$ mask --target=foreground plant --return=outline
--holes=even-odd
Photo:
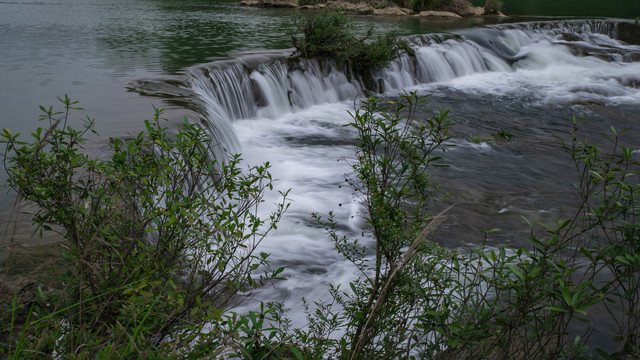
[[[563,145],[573,162],[578,177],[575,214],[552,225],[529,223],[528,245],[519,249],[481,245],[474,249],[445,249],[429,240],[442,218],[429,213],[442,199],[431,169],[441,165],[440,150],[446,149],[451,125],[446,111],[418,120],[417,107],[424,100],[411,92],[394,101],[369,98],[352,114],[350,126],[358,134],[350,184],[365,210],[360,214],[367,223],[360,239],[340,234],[339,221],[331,212],[327,217],[313,216],[326,229],[338,252],[352,263],[361,276],[346,289],[331,286],[332,301],[307,303],[307,327],[291,329],[283,307],[270,303],[249,314],[225,314],[225,305],[263,282],[277,278],[280,270],[268,271],[268,254],[257,254],[255,248],[287,208],[285,193],[268,220],[258,218],[257,207],[272,181],[265,165],[242,173],[237,156],[220,165],[207,159],[207,137],[199,128],[186,124],[172,137],[160,125],[161,110],[146,125],[148,131],[130,140],[113,140],[111,160],[94,160],[82,152],[85,134],[93,128],[90,120],[81,133],[65,126],[69,111],[75,108],[68,98],[63,99],[65,111],[60,118],[49,109],[43,109],[51,128],[35,131],[35,143],[22,143],[8,131],[3,132],[8,153],[5,160],[13,188],[40,207],[34,221],[45,229],[60,231],[69,242],[71,270],[61,275],[66,286],[56,292],[37,291],[33,304],[26,306],[15,296],[5,316],[0,350],[13,359],[61,356],[79,358],[134,358],[353,359],[627,359],[640,357],[640,230],[639,226],[640,168],[634,150],[621,144],[624,132],[611,128],[603,145],[592,144],[575,130]],[[607,349],[592,349],[588,343],[596,311],[616,324],[615,335]],[[587,325],[586,331],[574,325],[579,321]]]
[[[580,180],[575,193],[577,201],[575,215],[552,226],[530,223],[529,246],[518,249],[481,247],[464,251],[443,248],[429,241],[429,236],[442,217],[430,217],[428,210],[436,203],[438,186],[432,183],[430,168],[439,164],[435,150],[445,146],[450,124],[442,112],[424,120],[415,119],[417,94],[405,94],[398,103],[369,98],[353,115],[352,127],[359,133],[352,186],[366,210],[363,214],[371,240],[355,239],[338,234],[338,221],[331,213],[326,220],[316,217],[326,228],[338,251],[360,271],[361,277],[350,284],[350,289],[332,288],[333,302],[315,304],[308,313],[309,327],[298,332],[297,339],[312,358],[371,359],[406,358],[463,359],[584,359],[599,356],[608,359],[624,359],[638,357],[640,284],[637,275],[640,270],[638,225],[640,186],[640,164],[633,160],[632,150],[619,145],[621,133],[612,128],[606,149],[579,139],[576,131],[565,149],[575,164]],[[608,312],[617,327],[617,334],[607,350],[588,347],[588,338],[594,324],[579,331],[575,322],[592,323],[594,313]]]
[[[438,199],[435,195],[439,187],[432,183],[431,167],[438,166],[440,158],[436,151],[444,148],[451,124],[447,118],[448,112],[441,112],[426,119],[416,119],[417,105],[424,100],[412,93],[403,95],[398,102],[369,98],[352,114],[353,120],[349,125],[357,131],[356,162],[352,165],[355,175],[349,182],[366,209],[362,215],[367,222],[370,239],[355,239],[340,235],[336,229],[337,222],[331,213],[325,221],[316,214],[316,219],[325,226],[338,251],[358,269],[362,276],[350,284],[350,289],[331,289],[335,304],[317,304],[318,310],[310,313],[310,322],[315,325],[301,335],[302,339],[316,339],[321,332],[334,333],[339,330],[346,334],[330,344],[312,342],[311,349],[319,357],[350,359],[403,358],[413,353],[417,343],[416,339],[422,336],[420,314],[431,314],[428,319],[447,318],[442,313],[446,305],[448,270],[440,266],[440,260],[447,258],[448,252],[426,240],[434,225],[428,209]]]
[[[155,352],[169,353],[187,350],[207,323],[224,320],[223,315],[231,301],[238,301],[251,289],[277,278],[282,269],[269,270],[268,254],[256,251],[258,245],[276,224],[288,206],[284,192],[272,212],[264,219],[258,211],[264,195],[274,187],[268,164],[243,170],[240,157],[236,154],[223,163],[208,158],[209,137],[202,129],[185,121],[176,134],[169,134],[161,119],[162,110],[157,109],[153,120],[145,121],[145,131],[129,139],[112,139],[110,144],[112,155],[108,160],[91,159],[84,147],[87,133],[93,132],[94,122],[88,118],[80,131],[67,125],[71,111],[80,109],[66,96],[62,113],[42,108],[48,127],[36,129],[31,142],[25,142],[5,129],[3,137],[7,150],[4,160],[9,176],[9,186],[14,189],[22,200],[35,204],[34,222],[40,229],[58,232],[66,241],[70,270],[60,274],[64,287],[48,295],[48,300],[35,302],[21,332],[2,328],[12,336],[1,347],[13,358],[38,358],[56,353],[68,357],[138,357]],[[12,318],[20,308],[14,306]]]

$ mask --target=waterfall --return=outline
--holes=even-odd
[[[263,103],[264,107],[261,116],[272,118],[278,117],[293,110],[289,98],[289,93],[290,89],[288,77],[288,71],[286,65],[283,61],[277,61],[269,65],[261,64],[258,71],[254,71],[251,75],[251,79],[253,80],[260,95],[264,99]]]
[[[240,147],[231,123],[234,120],[251,117],[256,114],[255,98],[253,94],[253,88],[248,73],[242,66],[236,64],[220,69],[205,70],[198,76],[190,77],[190,85],[195,94],[201,98],[205,106],[205,125],[210,131],[212,138],[212,156],[217,160],[226,159],[227,154],[238,152]]]
[[[454,148],[447,153],[449,169],[438,175],[454,194],[459,191],[466,207],[453,225],[442,229],[441,241],[450,246],[475,241],[475,234],[489,226],[508,230],[493,240],[496,244],[518,242],[521,238],[518,214],[543,220],[556,221],[572,203],[565,185],[572,181],[554,144],[555,136],[568,129],[565,119],[571,115],[596,117],[575,104],[607,104],[592,108],[612,114],[599,128],[607,128],[610,122],[620,129],[638,121],[636,110],[640,104],[640,47],[627,45],[615,39],[616,25],[598,21],[572,21],[498,25],[461,30],[454,33],[418,35],[405,38],[416,55],[405,54],[372,75],[375,91],[393,99],[403,89],[435,94],[420,110],[428,113],[431,104],[453,108],[452,116],[458,125]],[[344,181],[352,169],[354,132],[343,125],[349,121],[354,99],[366,90],[363,81],[330,60],[287,58],[288,54],[282,54],[249,61],[244,58],[205,64],[187,70],[183,86],[200,98],[196,109],[220,146],[219,156],[228,151],[242,152],[247,164],[262,164],[268,160],[279,191],[291,189],[292,207],[261,247],[261,251],[269,253],[274,267],[284,266],[286,281],[258,290],[255,299],[283,302],[294,310],[288,314],[296,321],[304,318],[304,310],[299,304],[299,298],[326,299],[328,284],[347,286],[358,275],[351,265],[337,254],[323,229],[310,221],[310,213],[326,214],[330,210],[340,222],[339,230],[354,238],[359,238],[363,227],[361,215],[365,210]],[[513,132],[515,141],[499,146],[472,143],[473,136],[493,133],[502,127]],[[267,196],[264,207],[274,202]],[[586,125],[579,135],[586,134]]]
[[[617,24],[605,21],[566,21],[507,24],[464,30],[451,34],[433,34],[413,36],[406,39],[416,53],[402,55],[387,67],[374,73],[373,78],[376,93],[396,92],[426,84],[443,83],[477,74],[490,73],[513,73],[519,71],[535,71],[563,63],[572,64],[587,56],[592,61],[603,61],[621,64],[640,60],[640,47],[627,45],[616,40]],[[263,63],[251,65],[241,61],[209,64],[197,68],[189,73],[188,85],[201,99],[205,105],[205,122],[219,148],[216,155],[240,150],[231,122],[238,120],[256,118],[276,118],[317,105],[354,99],[366,89],[362,82],[330,60],[272,58]],[[588,84],[575,86],[573,93],[594,92],[588,101],[597,98],[597,92],[619,96],[626,90],[606,89],[601,86]],[[637,84],[637,80],[626,76],[616,80],[620,84]]]

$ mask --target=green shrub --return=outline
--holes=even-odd
[[[68,98],[62,99],[65,109],[61,116],[43,108],[50,128],[36,130],[32,143],[24,143],[6,129],[2,135],[8,151],[4,161],[10,175],[9,183],[23,197],[39,206],[34,222],[46,230],[59,230],[69,242],[68,258],[74,270],[61,275],[67,286],[54,293],[38,289],[32,304],[21,304],[17,296],[3,314],[0,352],[11,359],[60,357],[77,358],[112,358],[377,359],[415,358],[436,359],[587,359],[596,354],[608,359],[638,358],[640,351],[640,166],[633,150],[622,145],[623,132],[612,128],[601,146],[579,138],[577,119],[570,140],[562,143],[577,171],[575,214],[552,225],[529,223],[528,246],[518,249],[485,247],[490,229],[479,247],[465,251],[446,249],[428,240],[444,217],[429,214],[443,197],[433,180],[432,167],[442,166],[439,154],[450,140],[448,113],[442,111],[424,119],[416,119],[417,106],[424,100],[412,92],[395,101],[369,98],[352,115],[350,126],[358,133],[353,173],[348,181],[363,204],[367,228],[360,239],[341,235],[334,215],[312,215],[326,229],[338,252],[362,274],[346,288],[330,287],[331,302],[306,303],[308,326],[293,330],[281,305],[269,304],[246,314],[226,314],[225,306],[233,296],[278,277],[280,270],[268,271],[268,254],[255,254],[255,247],[287,209],[286,193],[269,219],[258,219],[255,208],[272,185],[267,164],[242,173],[238,156],[218,165],[206,158],[208,138],[201,129],[185,123],[173,137],[161,126],[159,110],[144,132],[129,140],[114,139],[111,160],[92,159],[84,153],[85,134],[93,130],[92,119],[81,132],[66,126],[69,111],[76,109]],[[604,307],[618,330],[611,342],[614,350],[590,349],[583,335],[569,329],[576,320],[589,324],[594,306]]]
[[[445,148],[450,126],[446,111],[425,119],[415,119],[415,109],[423,100],[413,93],[402,96],[398,102],[369,98],[352,114],[353,120],[349,125],[357,131],[356,161],[353,165],[354,177],[348,180],[366,208],[364,215],[370,232],[371,241],[341,236],[336,229],[337,223],[332,213],[325,220],[316,214],[316,219],[325,227],[339,252],[359,270],[363,276],[350,284],[350,289],[332,288],[333,304],[316,304],[316,310],[309,313],[310,330],[297,337],[304,339],[312,339],[310,347],[317,352],[316,357],[351,359],[404,358],[417,351],[422,342],[416,340],[426,333],[420,326],[432,320],[439,324],[447,318],[446,310],[451,298],[447,289],[451,286],[450,269],[443,265],[453,253],[427,241],[427,237],[434,228],[434,220],[429,214],[430,205],[436,202],[438,186],[432,183],[431,167],[439,166],[438,150]],[[332,342],[314,340],[324,334],[344,330],[345,336]],[[374,253],[375,259],[368,260],[369,253]],[[434,344],[428,348],[434,350],[439,344]],[[418,319],[425,315],[424,322]],[[408,114],[407,119],[400,114]]]
[[[305,58],[329,58],[360,74],[382,67],[386,67],[389,63],[399,56],[403,47],[395,32],[390,32],[378,37],[370,42],[373,32],[372,27],[363,38],[356,38],[352,32],[352,22],[342,10],[329,11],[325,10],[311,14],[301,19],[293,19],[289,32],[298,56]]]
[[[153,120],[145,121],[146,131],[126,140],[116,138],[110,143],[112,155],[107,161],[91,158],[85,151],[86,135],[94,129],[94,121],[88,118],[82,131],[66,126],[71,110],[81,110],[67,96],[62,101],[65,107],[61,113],[42,107],[48,127],[36,129],[30,142],[23,142],[6,129],[2,135],[8,151],[4,159],[9,176],[9,184],[21,198],[38,206],[33,220],[40,229],[57,231],[66,239],[69,250],[66,255],[74,270],[60,274],[65,286],[45,302],[56,304],[53,308],[32,310],[20,338],[14,337],[1,347],[15,358],[32,357],[55,353],[70,357],[142,357],[141,353],[175,351],[189,346],[207,323],[221,321],[226,308],[238,292],[245,292],[277,277],[282,270],[269,271],[268,254],[256,252],[257,245],[276,224],[286,209],[286,192],[268,219],[259,217],[257,210],[266,191],[273,189],[268,164],[243,170],[240,157],[236,155],[221,163],[209,159],[209,138],[204,130],[185,121],[176,134],[170,135],[161,120],[162,110],[157,109]],[[29,346],[29,353],[21,352],[19,346]]]

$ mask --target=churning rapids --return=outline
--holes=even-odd
[[[578,131],[596,142],[609,126],[629,129],[625,146],[640,149],[640,46],[630,45],[618,40],[619,24],[606,20],[507,24],[470,29],[452,33],[415,36],[406,38],[415,50],[415,56],[405,55],[375,75],[375,92],[380,96],[392,99],[404,90],[432,95],[419,115],[428,116],[432,110],[450,109],[454,124],[452,146],[445,154],[445,162],[451,166],[437,171],[436,180],[452,193],[450,201],[458,203],[436,235],[436,240],[445,246],[459,247],[480,242],[486,229],[501,228],[500,232],[491,234],[490,244],[522,245],[529,230],[520,215],[534,221],[555,222],[571,212],[573,205],[571,186],[576,177],[567,154],[563,152],[559,138],[566,137],[573,128],[570,117],[587,117]],[[168,79],[136,82],[133,88],[144,94],[166,97],[169,102],[194,111],[211,133],[217,148],[214,155],[220,159],[226,153],[241,153],[249,163],[270,162],[281,189],[292,189],[292,206],[277,230],[261,245],[263,251],[269,252],[274,266],[286,266],[285,280],[256,294],[258,299],[283,301],[298,312],[301,296],[313,300],[327,298],[328,283],[345,284],[355,276],[348,263],[336,254],[327,235],[312,222],[310,213],[335,211],[345,234],[356,237],[363,235],[358,216],[360,209],[344,179],[351,173],[348,163],[353,156],[354,133],[345,127],[357,97],[365,92],[363,84],[327,61],[289,59],[292,50],[244,54],[235,59],[196,66],[182,74]],[[501,128],[514,134],[509,141],[482,142]]]

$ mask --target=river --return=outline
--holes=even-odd
[[[353,133],[343,126],[362,86],[327,64],[304,62],[292,70],[283,59],[291,53],[282,23],[292,14],[291,10],[243,8],[230,1],[102,0],[46,0],[40,1],[0,2],[0,56],[2,127],[24,132],[35,127],[39,105],[55,104],[55,95],[70,94],[96,119],[102,136],[93,140],[100,145],[110,136],[138,132],[144,119],[152,115],[152,104],[169,108],[169,117],[175,121],[185,114],[210,126],[221,145],[219,151],[241,152],[249,163],[271,162],[280,189],[292,189],[292,206],[279,228],[263,245],[276,266],[285,266],[287,280],[260,291],[258,298],[285,301],[299,320],[301,295],[313,300],[325,297],[328,284],[346,283],[355,276],[348,264],[334,252],[328,237],[310,220],[310,213],[335,211],[346,234],[360,234],[359,209],[343,179],[349,174],[348,160],[353,156]],[[577,179],[558,139],[569,135],[572,116],[587,117],[579,132],[595,140],[611,126],[630,129],[625,140],[627,147],[640,150],[640,47],[615,41],[616,25],[597,20],[526,22],[524,17],[497,24],[480,20],[456,23],[419,19],[358,17],[358,31],[375,23],[380,31],[397,30],[408,39],[416,50],[416,58],[403,57],[378,75],[381,95],[392,99],[404,89],[432,95],[419,113],[426,116],[433,109],[450,109],[454,123],[452,147],[444,156],[450,167],[437,171],[436,178],[457,204],[435,236],[439,243],[453,248],[476,244],[482,239],[484,229],[501,228],[488,239],[489,244],[523,246],[528,230],[521,215],[533,221],[554,222],[570,214],[573,208],[571,185]],[[501,129],[510,131],[512,139],[495,143],[483,141]],[[607,16],[630,17],[622,1],[618,12]],[[5,207],[11,196],[3,196]]]
[[[153,114],[152,105],[165,106],[161,100],[142,97],[126,89],[133,80],[178,73],[193,65],[231,57],[238,52],[288,48],[291,44],[281,25],[292,16],[292,10],[241,8],[234,0],[111,0],[107,1],[91,0],[76,1],[72,0],[15,1],[0,1],[0,108],[2,112],[2,127],[26,134],[37,126],[40,105],[47,106],[57,104],[55,97],[68,94],[87,109],[87,114],[97,119],[99,133],[106,136],[140,131],[143,120]],[[468,26],[469,23],[432,23],[415,19],[392,18],[387,22],[381,22],[374,18],[361,18],[358,22],[360,31],[375,23],[381,31],[398,30],[404,35]],[[5,208],[12,198],[2,193],[0,203]],[[82,116],[78,115],[74,119],[78,125]],[[4,182],[4,172],[0,178]]]

